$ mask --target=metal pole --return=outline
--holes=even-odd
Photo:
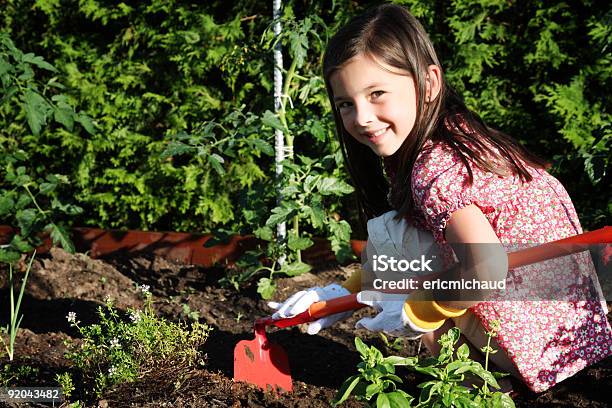
[[[282,102],[282,92],[283,84],[282,69],[283,65],[282,50],[282,46],[281,41],[277,41],[273,50],[274,62],[274,108],[277,113],[281,110]],[[275,174],[277,182],[277,205],[282,201],[280,180],[283,170],[282,161],[285,157],[284,135],[281,130],[275,129]],[[273,30],[275,37],[281,36],[281,24],[280,20],[281,12],[281,0],[273,0],[273,17],[274,21]],[[284,222],[277,225],[277,241],[284,241],[286,237],[286,223]],[[283,263],[286,256],[282,256],[278,263]]]

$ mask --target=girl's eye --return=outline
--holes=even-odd
[[[371,95],[375,98],[377,98],[381,96],[386,92],[383,91],[373,91]]]
[[[338,109],[344,109],[349,107],[352,105],[348,102],[341,102],[336,105]]]

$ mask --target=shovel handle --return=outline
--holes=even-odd
[[[508,254],[508,265],[510,269],[535,263],[565,255],[583,251],[588,249],[589,245],[600,244],[606,243],[607,244],[612,243],[612,226],[607,226],[600,229],[580,234],[555,241],[524,249]]]
[[[509,269],[515,268],[546,260],[587,250],[590,244],[612,243],[612,227],[607,226],[600,229],[532,247],[517,251],[508,254],[508,261]],[[314,303],[305,311],[293,317],[274,320],[266,320],[267,324],[272,324],[278,327],[287,327],[310,322],[329,315],[359,309],[365,306],[357,301],[357,293]]]

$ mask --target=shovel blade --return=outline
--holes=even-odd
[[[287,392],[292,392],[292,383],[287,354],[279,345],[267,342],[263,347],[258,339],[252,340],[245,340],[238,342],[234,350],[234,380],[239,381],[244,381],[256,385],[265,390],[269,389]]]

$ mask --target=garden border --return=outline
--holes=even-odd
[[[87,253],[91,258],[97,258],[115,253],[131,253],[136,252],[153,254],[175,262],[211,267],[215,265],[233,265],[243,253],[256,247],[258,243],[265,242],[251,235],[242,236],[234,234],[227,243],[205,247],[205,244],[214,234],[196,234],[176,232],[157,232],[133,230],[107,230],[96,228],[77,227],[71,229],[72,237],[77,252]],[[303,261],[312,265],[335,261],[336,259],[328,241],[322,238],[313,238],[314,245],[303,251]],[[5,225],[0,225],[0,244],[8,243],[15,229]],[[365,245],[365,241],[359,240],[351,240],[351,247],[355,255],[359,257]],[[48,252],[52,246],[50,238],[46,234],[43,238],[43,244],[36,249],[38,253]]]

